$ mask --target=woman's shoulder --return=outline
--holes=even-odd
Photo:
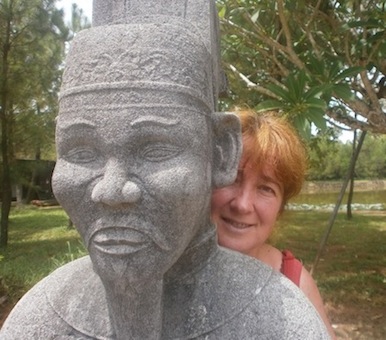
[[[270,266],[275,270],[280,272],[280,270],[282,262],[282,254],[280,250],[269,244],[264,244],[256,251],[252,254],[252,256]]]

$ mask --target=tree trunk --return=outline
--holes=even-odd
[[[354,180],[355,168],[353,168],[351,173],[350,176],[350,184],[348,197],[347,206],[347,219],[350,220],[352,219],[352,203],[354,192]],[[354,131],[353,140],[353,144],[352,157],[354,156],[356,147],[357,137],[357,133],[355,129]]]
[[[6,185],[3,180],[3,191],[2,195],[1,214],[0,236],[0,248],[4,248],[7,246],[8,242],[8,231],[9,215],[11,207],[12,195],[11,189],[9,185]],[[6,177],[3,172],[3,179],[5,179]]]
[[[346,215],[348,220],[351,220],[352,218],[352,203],[354,191],[354,172],[353,172],[350,177],[350,183],[348,196],[347,207],[347,213]]]
[[[321,256],[324,251],[327,241],[338,213],[339,208],[341,204],[349,181],[350,181],[351,175],[354,172],[357,159],[363,144],[366,135],[366,131],[363,131],[359,139],[358,144],[355,151],[352,156],[347,174],[343,184],[337,201],[334,210],[331,215],[328,225],[323,236],[322,237],[317,254],[310,272],[311,272],[311,276],[315,272]]]
[[[11,207],[12,197],[12,192],[10,171],[10,167],[8,153],[8,128],[7,119],[5,111],[5,104],[1,108],[1,118],[2,132],[1,141],[2,163],[2,196],[1,211],[0,234],[0,248],[6,247],[8,242],[8,227],[9,215]],[[5,97],[4,95],[1,97]]]
[[[1,95],[0,100],[0,106],[1,138],[2,170],[2,194],[0,230],[0,248],[6,247],[8,240],[8,227],[10,208],[11,210],[12,192],[9,158],[9,152],[8,119],[7,115],[8,103],[8,74],[9,68],[8,61],[8,57],[10,49],[10,43],[11,23],[9,19],[6,24],[6,30],[3,43],[0,47],[3,51],[2,56],[2,62],[0,91]]]
[[[23,190],[22,185],[18,184],[16,186],[16,202],[17,206],[22,206],[23,204],[23,197],[22,192]]]
[[[38,163],[41,159],[41,154],[40,150],[37,150],[35,154],[35,161],[36,161],[33,168],[29,185],[26,197],[26,203],[29,204],[34,198],[36,194],[36,190],[38,177],[38,169],[39,165]],[[38,196],[37,199],[41,199]]]

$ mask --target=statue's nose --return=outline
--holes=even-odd
[[[141,190],[137,183],[135,183],[125,171],[123,166],[121,166],[115,162],[110,162],[113,164],[108,164],[103,177],[95,186],[92,191],[92,201],[99,203],[103,203],[112,206],[138,202],[141,196]]]

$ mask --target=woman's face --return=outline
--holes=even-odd
[[[258,169],[244,156],[241,160],[236,181],[231,185],[214,191],[212,195],[212,220],[217,225],[218,241],[220,245],[243,253],[252,256],[257,253],[260,247],[264,244],[271,234],[281,208],[283,200],[283,191],[282,186],[276,179],[272,167],[266,165]]]

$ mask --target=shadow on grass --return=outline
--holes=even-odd
[[[329,312],[332,323],[339,326],[337,330],[338,339],[386,339],[386,316],[385,312],[386,296],[386,215],[380,216],[356,213],[352,220],[347,220],[344,213],[340,213],[329,237],[325,251],[314,275]],[[326,228],[330,213],[326,212],[311,212],[288,212],[284,215],[273,241],[280,248],[291,249],[296,256],[301,259],[308,270],[312,266],[321,238]]]
[[[15,241],[19,241],[25,238],[32,239],[40,237],[38,236],[34,237],[35,233],[39,234],[48,230],[52,230],[56,228],[62,228],[64,227],[70,230],[68,226],[69,219],[67,215],[60,207],[50,208],[37,208],[28,206],[23,208],[17,208],[12,210],[9,221],[9,241],[11,245]]]

